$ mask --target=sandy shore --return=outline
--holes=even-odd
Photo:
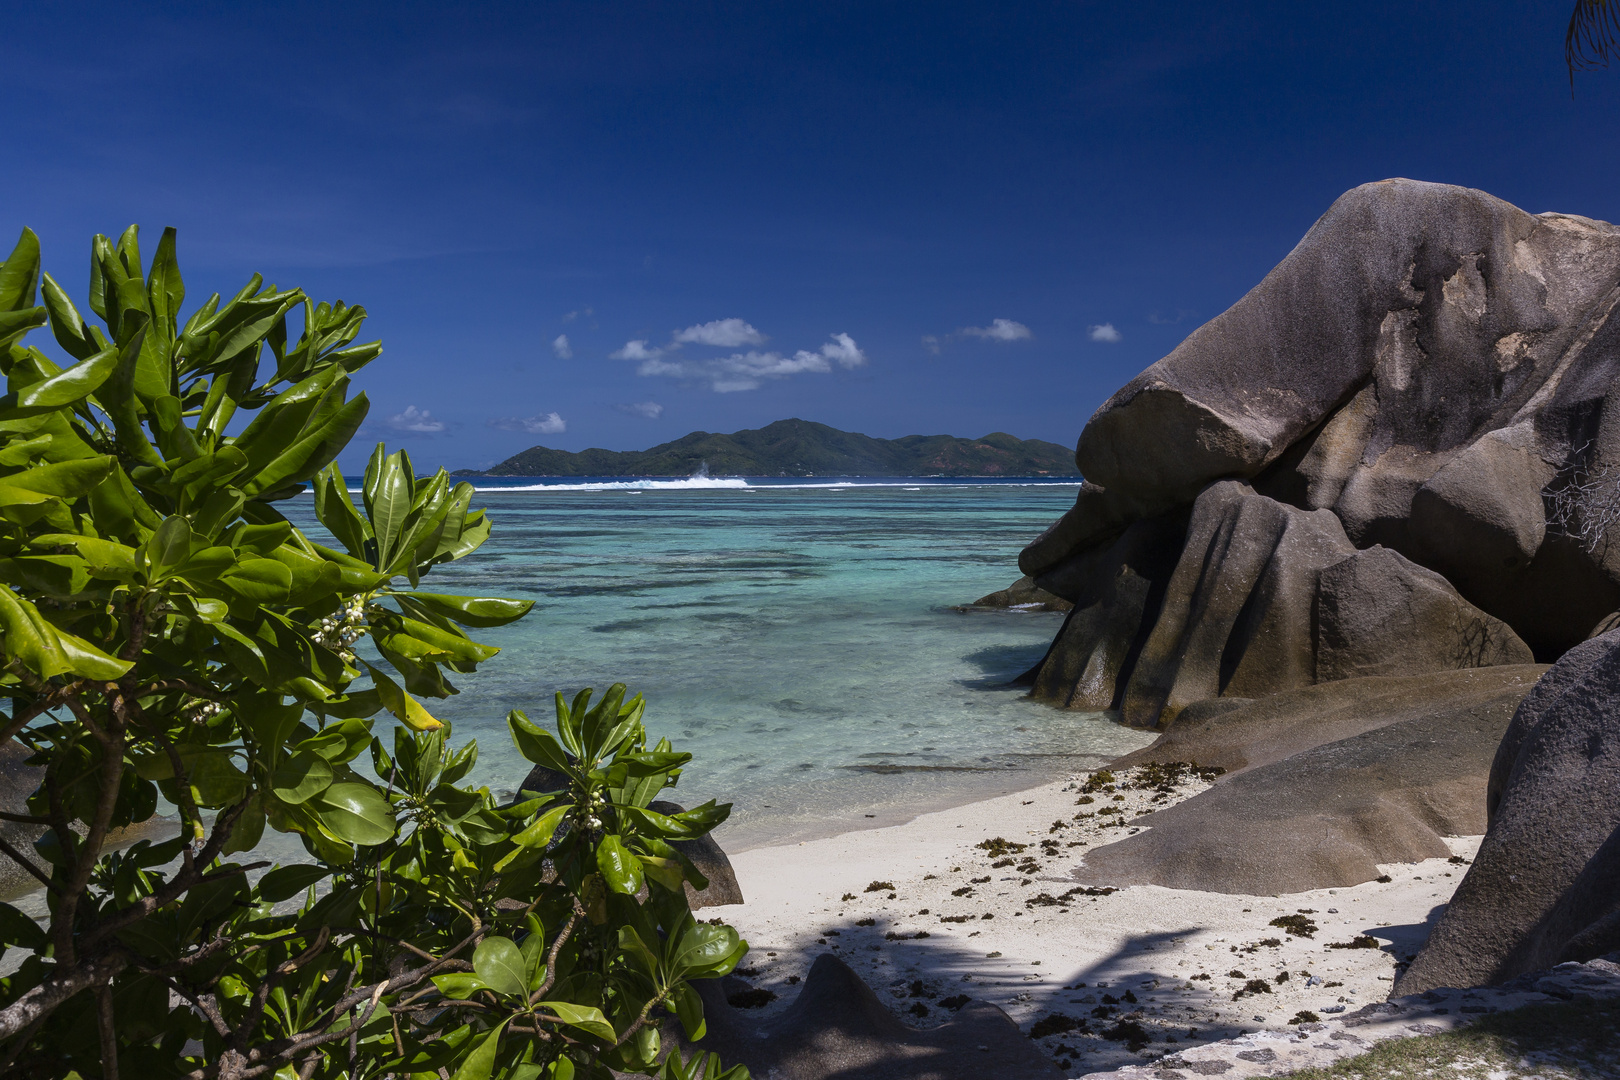
[[[1388,996],[1398,962],[1412,955],[1449,897],[1481,838],[1451,840],[1455,859],[1382,867],[1390,881],[1271,898],[1137,886],[1115,891],[1077,889],[1068,874],[1091,848],[1131,834],[1135,815],[1190,797],[1210,782],[1184,774],[1174,785],[1129,769],[1107,786],[1085,774],[1023,792],[923,815],[903,824],[743,852],[732,860],[746,903],[704,911],[736,925],[754,947],[741,974],[779,996],[757,1014],[763,1019],[786,1006],[814,957],[828,950],[843,958],[912,1023],[924,1027],[943,1022],[964,995],[1001,1006],[1026,1030],[1057,1013],[1040,1045],[1073,1075],[1143,1060],[1194,1045],[1264,1029],[1283,1029],[1304,1010],[1325,1020]],[[1331,948],[1370,936],[1378,947]],[[1271,920],[1293,916],[1305,921],[1279,927]]]

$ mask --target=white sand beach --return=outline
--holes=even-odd
[[[1387,997],[1399,962],[1414,954],[1454,889],[1481,838],[1450,840],[1454,858],[1382,867],[1389,881],[1275,897],[1134,887],[1114,891],[1077,889],[1069,874],[1087,850],[1133,832],[1132,817],[1203,791],[1208,781],[1184,780],[1173,795],[1129,788],[1138,770],[1120,771],[1117,791],[1081,792],[1089,774],[1010,795],[919,816],[903,824],[742,852],[732,859],[746,903],[704,911],[737,926],[753,947],[741,973],[778,997],[757,1013],[763,1020],[787,1006],[813,958],[828,950],[843,958],[908,1021],[923,1027],[943,1022],[962,995],[1000,1005],[1024,1029],[1054,1013],[1086,1022],[1045,1036],[1041,1047],[1076,1074],[1136,1062],[1190,1046],[1264,1029],[1283,1029],[1304,1010],[1325,1020]],[[1378,947],[1332,948],[1370,935]],[[1291,915],[1308,920],[1289,929],[1271,922]],[[1129,1039],[1132,1022],[1147,1036]]]

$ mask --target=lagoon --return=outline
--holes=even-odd
[[[1150,739],[1094,713],[1067,713],[1032,703],[1007,682],[1039,661],[1063,617],[1050,613],[954,611],[1015,579],[1017,551],[1072,503],[1076,485],[1051,482],[917,479],[766,481],[699,477],[685,480],[474,480],[495,523],[492,539],[473,557],[436,570],[427,581],[435,591],[534,598],[535,611],[519,624],[474,635],[504,650],[474,675],[457,677],[460,695],[428,705],[454,728],[454,740],[477,737],[481,760],[473,776],[503,798],[527,772],[504,730],[507,710],[521,707],[536,722],[551,724],[553,693],[621,681],[648,697],[647,728],[697,757],[670,797],[690,805],[712,797],[735,804],[732,818],[716,835],[731,850],[903,821],[923,811],[1026,788],[1143,745]],[[281,504],[300,527],[319,533],[307,498]]]

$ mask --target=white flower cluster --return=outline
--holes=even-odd
[[[606,802],[600,793],[593,789],[588,796],[586,807],[587,815],[584,822],[587,828],[594,830],[602,828],[603,823],[599,815]]]
[[[357,596],[347,601],[338,611],[322,619],[319,624],[314,639],[316,643],[336,653],[346,663],[352,665],[356,659],[351,647],[364,633],[364,598]]]

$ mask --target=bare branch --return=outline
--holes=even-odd
[[[11,1004],[0,1010],[0,1038],[8,1038],[39,1019],[43,1018],[69,998],[81,991],[110,979],[129,964],[129,955],[122,950],[114,950],[95,958],[72,965],[60,965],[42,982]]]

